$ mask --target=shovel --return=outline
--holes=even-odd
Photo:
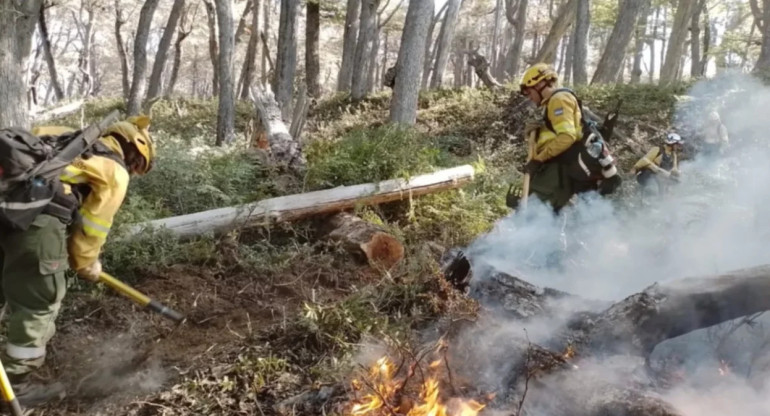
[[[530,192],[530,173],[525,173],[523,178],[522,195],[519,206],[520,205],[521,208],[525,208],[527,204],[528,196]],[[527,138],[527,162],[531,161],[534,155],[535,149],[535,145],[537,130],[532,130],[529,134]]]

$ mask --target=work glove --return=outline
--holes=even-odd
[[[541,168],[543,164],[542,162],[532,159],[524,165],[524,172],[529,174],[532,175],[538,172]]]
[[[90,265],[83,268],[77,271],[78,276],[86,280],[94,282],[98,282],[100,275],[102,271],[102,266],[99,260],[97,260]]]

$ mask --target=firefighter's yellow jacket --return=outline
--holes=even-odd
[[[546,126],[540,127],[533,160],[543,162],[547,161],[559,155],[568,149],[576,142],[582,139],[581,111],[575,96],[566,91],[559,91],[543,101],[540,106],[545,107],[546,115],[553,128],[553,132]]]
[[[65,192],[71,192],[71,185],[86,185],[91,190],[84,199],[79,210],[81,220],[71,228],[68,243],[69,258],[70,266],[75,270],[79,270],[92,264],[97,260],[113,223],[114,218],[123,202],[129,182],[129,173],[120,163],[107,157],[95,155],[86,159],[78,158],[65,168],[60,178],[65,187]],[[121,147],[113,136],[105,136],[99,140],[123,159],[124,156]],[[68,131],[60,127],[43,127],[34,129],[32,134],[63,134]]]
[[[632,168],[632,172],[636,173],[644,169],[650,168],[653,165],[660,167],[664,155],[660,150],[660,146],[655,146],[649,150],[647,154],[638,161],[636,163]],[[667,145],[664,145],[666,154],[671,155],[673,164],[673,170],[678,169],[678,156],[671,146]]]

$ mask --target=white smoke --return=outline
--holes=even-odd
[[[717,110],[730,135],[730,146],[724,155],[680,161],[680,182],[671,184],[668,194],[649,198],[643,204],[640,196],[616,201],[585,194],[577,204],[564,210],[560,217],[554,216],[549,207],[532,198],[526,210],[514,213],[500,221],[493,231],[474,242],[466,251],[473,267],[474,280],[487,278],[489,269],[505,272],[538,285],[561,290],[589,299],[618,301],[656,282],[693,276],[706,276],[767,263],[770,238],[770,188],[767,184],[770,173],[770,89],[748,75],[728,74],[695,84],[687,94],[694,99],[676,111],[676,127],[685,140],[693,140],[692,130],[704,126],[710,110]],[[713,416],[728,414],[757,415],[770,414],[767,388],[748,385],[745,377],[722,377],[715,380],[698,378],[703,383],[677,388],[666,397],[686,415]],[[719,368],[713,361],[703,359],[703,370],[713,375]],[[633,177],[625,174],[625,181],[638,188]],[[694,400],[709,394],[710,400]],[[550,324],[551,332],[560,326]]]

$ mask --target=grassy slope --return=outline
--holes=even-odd
[[[154,131],[162,152],[155,172],[132,182],[130,194],[118,220],[122,224],[230,205],[293,192],[408,175],[464,163],[474,163],[479,174],[475,182],[463,189],[425,197],[412,202],[360,209],[358,214],[385,226],[407,244],[406,262],[386,274],[352,262],[336,245],[314,240],[312,224],[302,223],[236,233],[218,238],[207,236],[181,244],[161,232],[128,242],[109,242],[104,267],[188,314],[188,323],[158,343],[150,361],[122,377],[106,372],[144,350],[149,340],[168,334],[171,326],[103,290],[75,281],[66,305],[50,363],[58,376],[82,387],[78,395],[48,409],[49,414],[193,414],[272,413],[272,405],[307,388],[338,382],[346,376],[359,343],[371,337],[402,343],[414,342],[414,331],[445,315],[473,314],[474,305],[447,288],[439,277],[437,260],[440,248],[466,244],[508,212],[503,200],[508,183],[520,179],[515,167],[523,162],[521,131],[524,119],[537,117],[535,110],[511,111],[520,98],[508,91],[496,95],[483,90],[435,91],[421,96],[418,126],[411,131],[385,126],[389,98],[384,94],[355,105],[338,96],[322,102],[312,112],[308,126],[306,151],[310,165],[307,177],[292,181],[264,166],[242,143],[231,149],[213,149],[205,145],[213,141],[216,104],[192,101],[161,102],[153,109]],[[627,134],[616,143],[622,166],[630,164],[658,128],[665,128],[678,88],[620,86],[579,90],[585,102],[602,115],[621,95],[625,101],[620,129]],[[101,101],[85,107],[86,123],[120,104]],[[239,106],[237,129],[241,133],[248,122],[250,107]],[[78,126],[80,115],[57,122]]]

